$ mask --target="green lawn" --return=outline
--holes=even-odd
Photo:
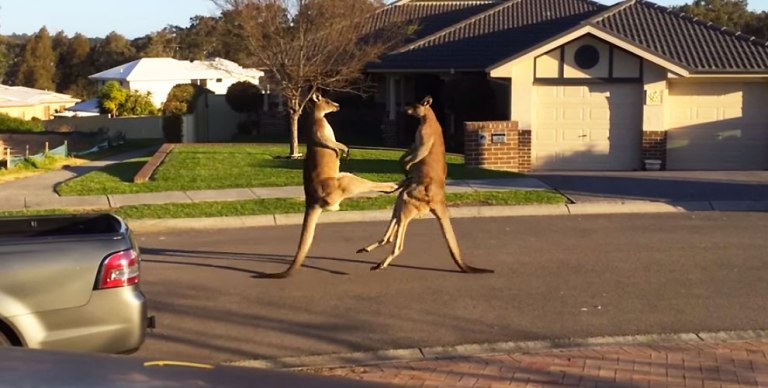
[[[287,154],[287,145],[253,144],[214,145],[190,145],[175,148],[155,172],[149,182],[138,184],[132,182],[133,177],[149,158],[139,158],[110,166],[64,183],[57,188],[59,194],[67,196],[116,194],[232,188],[281,186],[300,186],[302,182],[302,161],[277,158]],[[342,162],[341,169],[375,181],[397,181],[403,177],[397,161],[402,154],[402,150],[351,149],[351,160]],[[522,176],[516,173],[464,167],[462,156],[448,155],[448,179],[508,178]]]
[[[255,200],[203,202],[178,204],[144,205],[125,206],[114,210],[115,213],[127,219],[189,218],[206,217],[259,215],[268,214],[302,213],[304,209],[304,201],[297,199],[259,199]],[[564,204],[565,198],[556,192],[538,190],[512,190],[508,191],[496,191],[457,193],[447,193],[447,199],[449,206],[458,206],[552,204]],[[348,199],[341,204],[341,211],[387,209],[392,208],[396,195],[384,195],[376,197],[365,197]],[[1,216],[39,215],[50,214],[65,214],[74,212],[57,209],[45,210],[0,212]]]

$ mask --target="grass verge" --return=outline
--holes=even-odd
[[[111,165],[101,170],[92,172],[59,185],[57,189],[58,193],[66,196],[119,194],[236,188],[298,186],[302,184],[302,160],[281,159],[287,152],[287,144],[228,144],[215,146],[197,145],[176,146],[147,183],[133,183],[132,179],[149,158],[139,158]],[[353,149],[350,160],[341,162],[341,170],[375,181],[397,181],[403,177],[398,161],[403,150]],[[513,178],[523,176],[517,173],[465,167],[461,155],[447,155],[448,179]]]
[[[148,205],[136,205],[126,206],[112,210],[116,215],[129,219],[192,218],[297,213],[302,213],[304,209],[304,200],[300,199],[275,198],[271,199],[242,200],[238,201],[221,201]],[[541,190],[509,190],[507,191],[486,191],[459,193],[449,193],[446,197],[449,206],[482,206],[548,204],[565,204],[565,198],[556,192]],[[374,197],[363,197],[347,199],[342,204],[341,211],[388,209],[392,207],[396,198],[393,194]],[[37,210],[0,212],[1,216],[14,216],[60,214],[84,213],[89,211],[78,211],[55,209],[49,210]]]

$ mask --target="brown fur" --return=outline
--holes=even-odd
[[[307,153],[304,161],[303,178],[305,197],[305,211],[300,240],[295,257],[290,267],[283,272],[265,275],[266,277],[283,278],[291,275],[294,271],[302,266],[313,240],[316,224],[323,210],[333,211],[338,210],[341,201],[351,196],[368,191],[391,192],[395,191],[400,187],[395,183],[382,183],[374,182],[361,178],[349,173],[340,172],[340,157],[349,152],[348,147],[336,141],[332,128],[325,118],[325,114],[339,110],[339,105],[334,102],[315,93],[312,97],[315,102],[312,138],[307,146]]]
[[[421,122],[416,134],[415,143],[400,159],[408,176],[407,182],[399,194],[394,208],[392,218],[384,237],[379,241],[359,250],[358,253],[369,252],[378,247],[395,241],[392,253],[371,269],[376,270],[385,269],[403,249],[405,233],[409,222],[414,218],[430,212],[439,220],[444,237],[447,243],[453,260],[462,272],[473,273],[488,273],[494,270],[476,268],[468,265],[462,260],[458,244],[450,220],[445,200],[445,185],[447,170],[444,141],[441,127],[430,105],[432,98],[427,96],[421,103],[406,107],[406,113],[418,117]]]

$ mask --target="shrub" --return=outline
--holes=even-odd
[[[204,94],[211,93],[210,90],[198,85],[188,84],[178,84],[171,89],[163,105],[162,110],[162,115],[181,115],[194,113],[195,106],[198,98]]]
[[[171,142],[178,143],[182,141],[182,133],[183,115],[194,113],[195,106],[199,97],[207,93],[211,93],[211,91],[199,85],[187,84],[178,84],[171,89],[162,108],[163,119],[162,126],[164,137],[167,142]]]
[[[159,110],[155,106],[151,99],[151,95],[149,92],[143,93],[136,91],[129,91],[123,104],[118,108],[118,116],[136,116],[155,115],[159,114]]]
[[[15,118],[3,113],[0,113],[0,132],[40,132],[44,131],[44,126],[40,120],[24,120],[19,118]]]
[[[232,84],[228,89],[225,96],[226,103],[236,112],[241,113],[258,113],[262,108],[264,96],[260,88],[252,83],[247,81],[242,81]]]

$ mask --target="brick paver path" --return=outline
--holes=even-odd
[[[428,387],[550,387],[572,386],[577,387],[645,387],[659,386],[676,387],[768,387],[768,339],[762,340],[723,342],[709,342],[640,346],[611,346],[592,348],[556,350],[530,354],[511,354],[480,356],[452,359],[399,362],[368,366],[316,369],[311,372],[407,386]]]

